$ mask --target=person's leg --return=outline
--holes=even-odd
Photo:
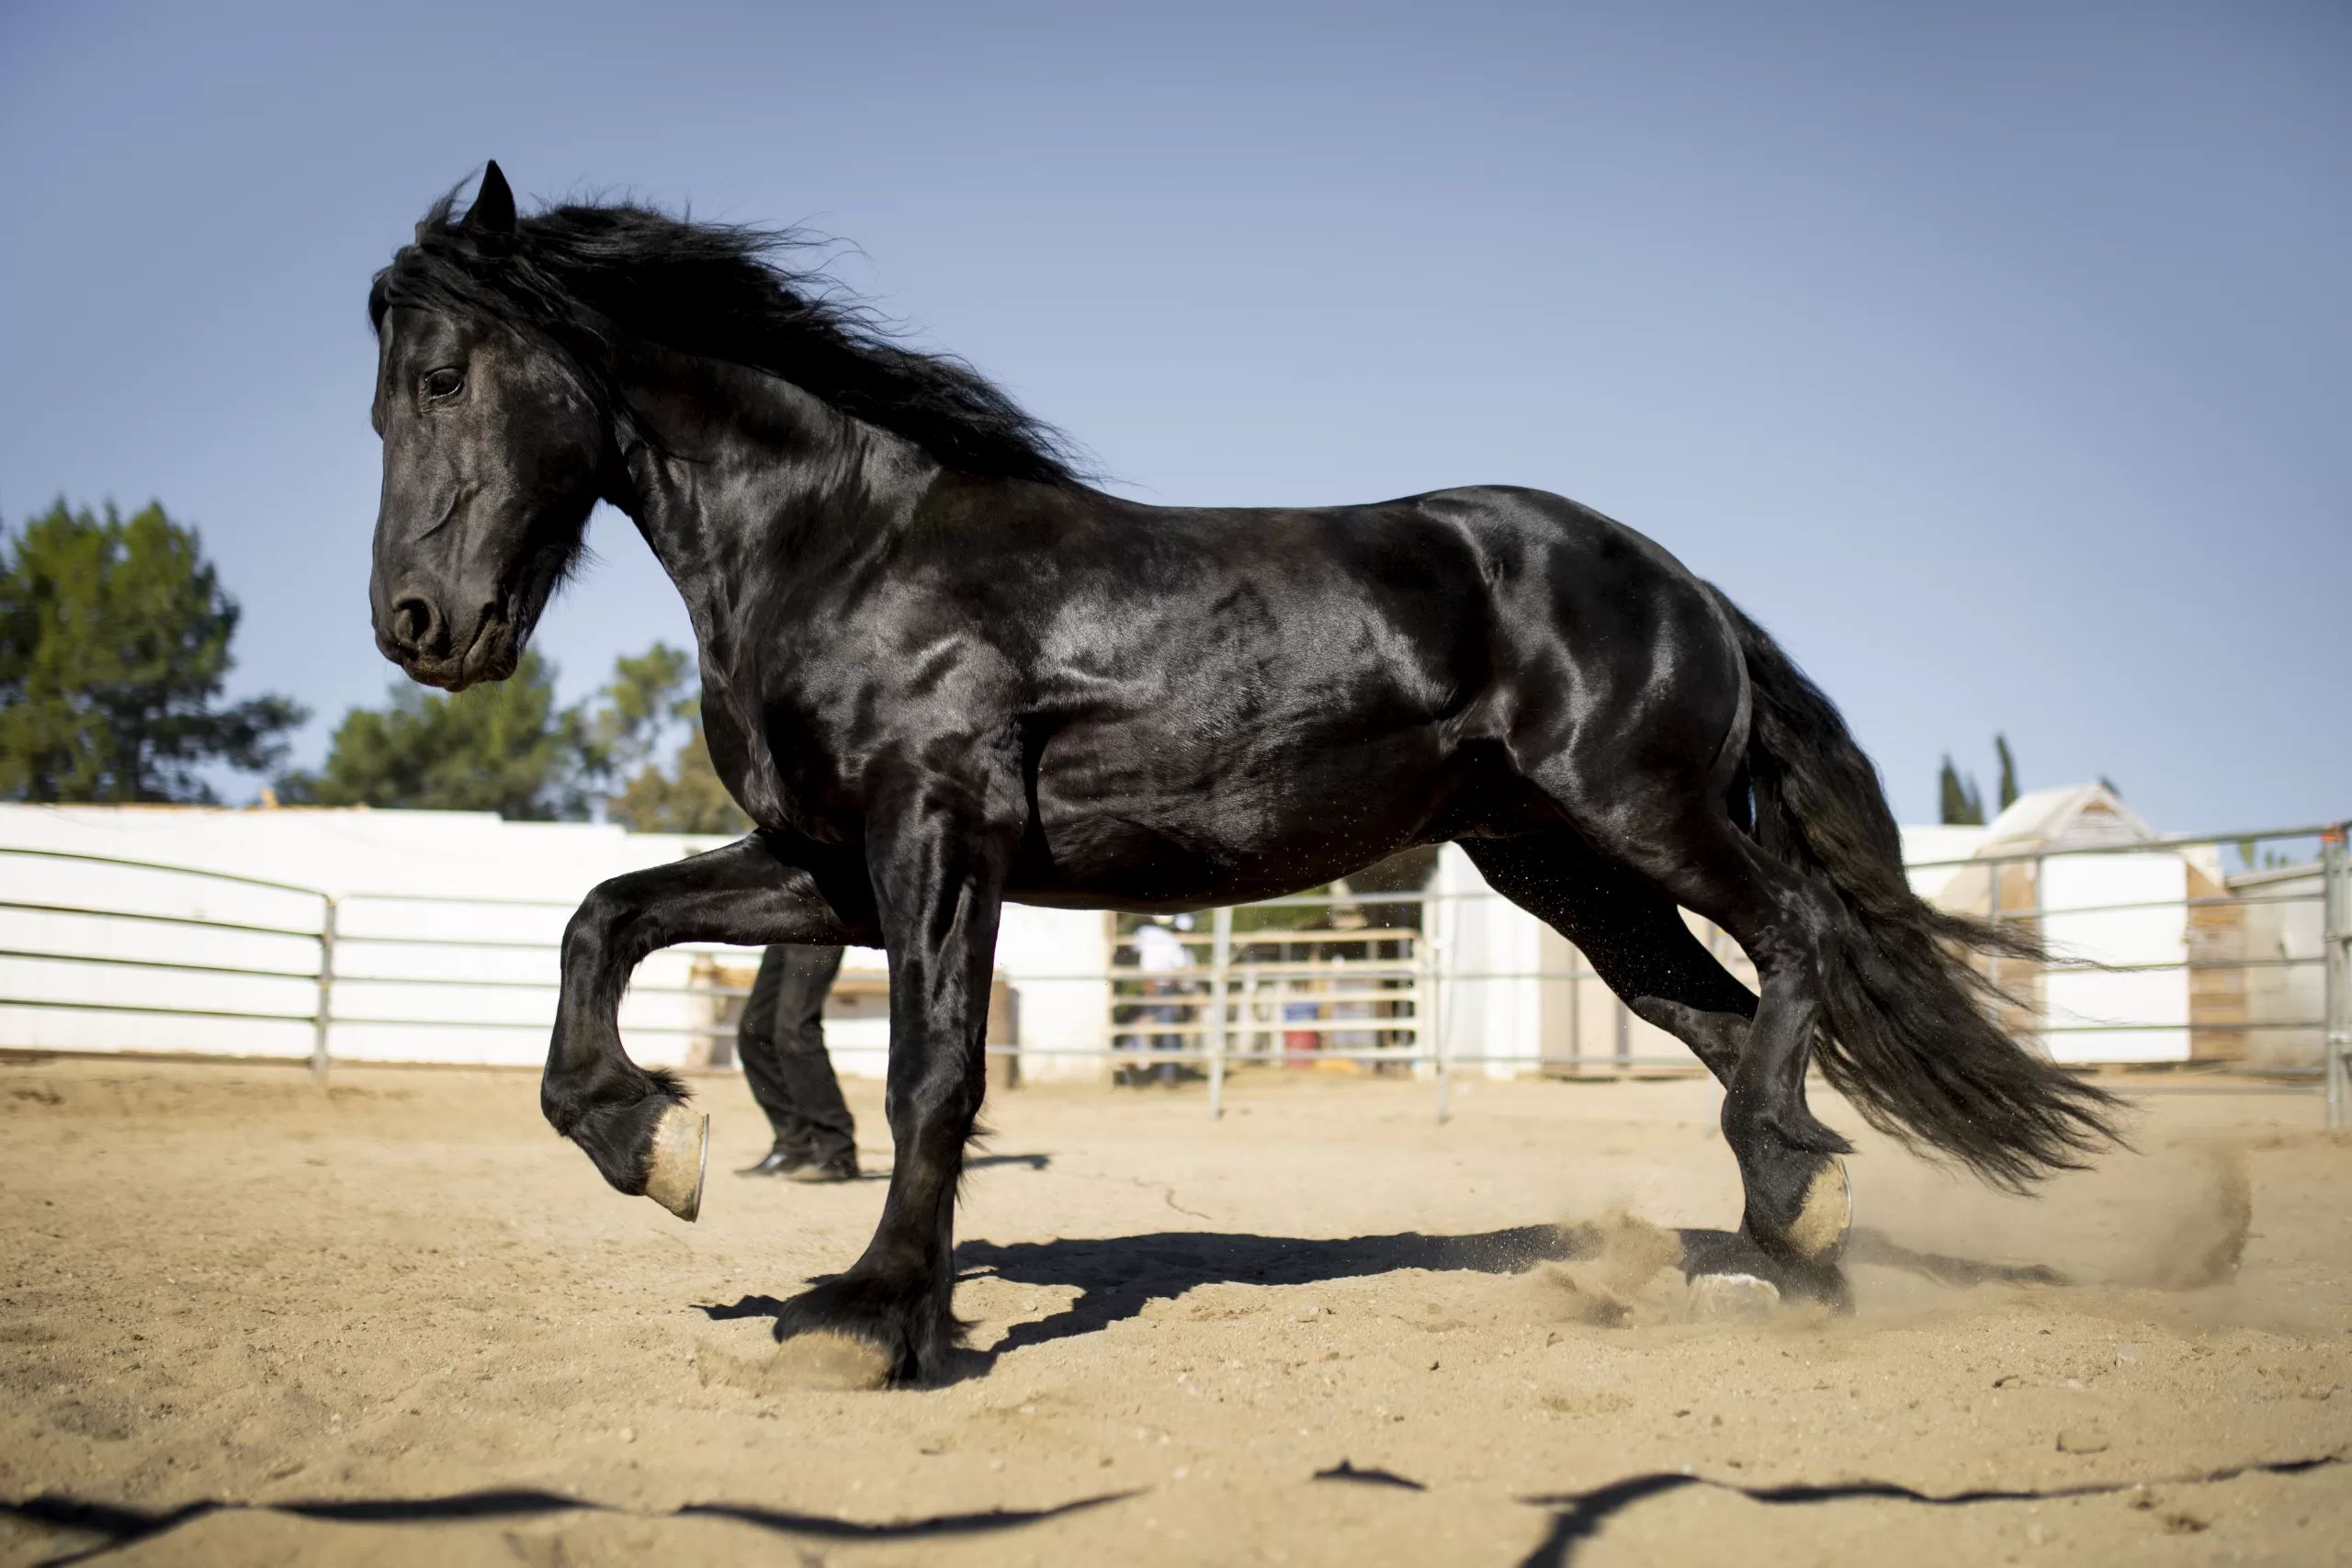
[[[841,947],[808,947],[792,950],[786,956],[778,993],[774,1039],[777,1073],[786,1089],[788,1134],[806,1156],[809,1174],[837,1179],[856,1174],[854,1122],[839,1087],[823,1039],[822,1010],[844,953]]]
[[[810,1152],[795,1111],[792,1087],[778,1044],[780,1009],[793,956],[816,952],[840,952],[836,949],[775,945],[765,949],[739,1023],[737,1055],[752,1094],[770,1122],[774,1140],[770,1154],[739,1175],[779,1175],[797,1169],[809,1163]]]
[[[1157,1054],[1180,1051],[1184,1043],[1184,1036],[1170,1033],[1160,1033],[1153,1036],[1153,1049]],[[1163,1024],[1172,1024],[1183,1021],[1182,1007],[1162,1003],[1154,1010],[1154,1021]],[[1179,1080],[1179,1068],[1177,1063],[1162,1060],[1156,1067],[1154,1075],[1160,1083],[1172,1085]],[[1155,989],[1161,995],[1177,994],[1180,982],[1163,980],[1155,983]]]

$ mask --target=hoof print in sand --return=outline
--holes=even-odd
[[[1752,1274],[1698,1274],[1690,1279],[1688,1295],[1689,1314],[1692,1321],[1762,1322],[1768,1319],[1781,1303],[1781,1291],[1770,1281]]]
[[[820,1330],[799,1334],[781,1343],[770,1366],[767,1382],[778,1391],[794,1389],[822,1392],[878,1390],[888,1384],[892,1366],[887,1354],[868,1342],[847,1336]]]
[[[1546,1273],[1556,1291],[1557,1310],[1569,1320],[1601,1326],[1623,1326],[1671,1317],[1671,1307],[1663,1309],[1652,1286],[1678,1262],[1681,1246],[1673,1233],[1619,1213],[1592,1223],[1564,1227],[1561,1234],[1570,1260],[1550,1266]]]

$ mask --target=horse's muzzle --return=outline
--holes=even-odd
[[[474,634],[462,649],[453,649],[447,624],[427,600],[406,597],[394,606],[388,624],[379,629],[377,640],[380,651],[418,682],[456,693],[485,682],[508,679],[519,665],[521,648],[512,623],[501,615],[486,614],[478,621]]]

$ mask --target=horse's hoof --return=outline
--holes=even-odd
[[[707,1168],[708,1117],[692,1112],[684,1104],[673,1103],[664,1110],[653,1130],[643,1193],[683,1220],[693,1223],[698,1215]]]
[[[1703,1273],[1693,1276],[1689,1282],[1690,1316],[1699,1321],[1760,1321],[1770,1316],[1781,1302],[1781,1292],[1772,1282],[1751,1273]]]
[[[790,1337],[778,1347],[768,1379],[774,1387],[822,1392],[878,1390],[888,1384],[892,1371],[891,1359],[880,1348],[854,1336],[825,1330],[811,1330]]]
[[[1842,1255],[1851,1219],[1851,1188],[1843,1161],[1833,1156],[1826,1160],[1811,1178],[1799,1202],[1797,1214],[1783,1235],[1786,1245],[1799,1258],[1813,1265],[1834,1265]]]

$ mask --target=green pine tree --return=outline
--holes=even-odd
[[[690,685],[691,656],[657,641],[641,655],[618,657],[613,679],[599,694],[600,705],[587,721],[584,735],[600,772],[612,777],[632,773],[650,761],[665,733],[674,725],[692,721],[698,705],[698,693]]]
[[[174,522],[154,503],[124,520],[109,503],[103,519],[59,502],[11,538],[0,533],[0,800],[69,802],[203,802],[215,798],[200,773],[209,764],[258,773],[283,758],[287,733],[308,716],[300,705],[280,694],[221,703],[240,609],[222,589],[195,530]]]
[[[613,679],[589,701],[566,708],[556,703],[555,671],[535,652],[526,653],[514,676],[451,697],[397,682],[385,709],[352,708],[337,727],[324,767],[279,780],[278,795],[283,803],[495,811],[511,819],[584,819],[600,801],[607,818],[638,832],[741,833],[752,825],[718,778],[704,739],[691,655],[656,642],[642,654],[617,659]],[[666,768],[658,761],[669,739],[684,732]]]
[[[605,776],[627,781],[606,802],[606,817],[636,832],[741,833],[752,826],[717,775],[699,716],[700,692],[690,683],[690,656],[657,642],[645,654],[617,660],[615,681],[604,690],[604,705],[593,728],[604,750]],[[656,760],[663,737],[681,724],[687,729],[666,771]]]
[[[386,709],[351,708],[337,727],[322,770],[288,775],[277,787],[280,800],[288,804],[494,811],[510,819],[582,819],[587,816],[600,761],[590,722],[578,708],[558,708],[552,667],[535,651],[526,651],[513,676],[452,695],[428,692],[404,682],[394,683]]]
[[[607,818],[635,831],[709,834],[747,832],[752,824],[720,782],[709,754],[701,723],[696,719],[667,771],[648,762],[607,804]]]
[[[2000,769],[1998,787],[1999,808],[2004,811],[2016,802],[2019,795],[2015,761],[2005,736],[1996,733],[1995,745]]]

